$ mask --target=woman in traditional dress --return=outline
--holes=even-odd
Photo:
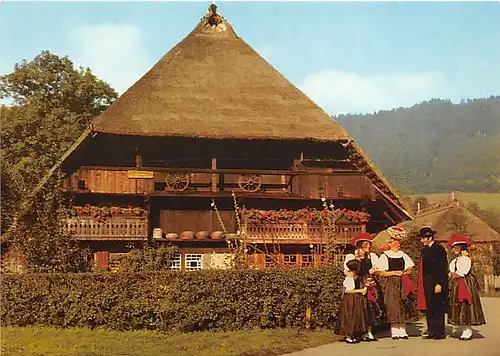
[[[367,292],[363,279],[360,275],[361,271],[361,264],[358,260],[354,259],[347,262],[347,267],[351,274],[345,278],[343,285],[343,295],[336,321],[335,330],[336,334],[344,335],[346,343],[359,343],[368,330],[368,319],[365,296]]]
[[[378,257],[375,253],[370,252],[373,238],[370,234],[364,232],[355,236],[351,241],[351,245],[356,248],[355,253],[346,255],[344,266],[344,272],[347,277],[352,275],[347,266],[348,262],[355,259],[359,261],[361,265],[360,275],[367,287],[367,295],[366,293],[368,319],[369,327],[367,332],[362,339],[364,341],[377,341],[373,334],[373,327],[379,326],[384,313],[384,304],[380,287],[374,276],[377,270],[377,265]]]
[[[482,325],[486,323],[479,295],[479,286],[476,279],[471,270],[472,264],[468,252],[468,247],[473,243],[470,239],[462,235],[454,235],[448,242],[457,257],[453,259],[449,265],[450,275],[451,279],[449,323],[462,328],[462,333],[459,340],[471,340],[473,335],[471,325]]]
[[[388,229],[390,237],[388,244],[390,248],[382,253],[378,260],[378,272],[381,277],[381,282],[387,319],[388,322],[391,326],[391,335],[393,339],[408,339],[408,335],[406,331],[406,323],[417,321],[418,317],[416,306],[415,290],[414,285],[409,277],[415,264],[408,255],[400,250],[400,240],[406,236],[406,231],[400,227],[394,226]]]

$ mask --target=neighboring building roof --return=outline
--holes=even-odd
[[[500,241],[500,234],[493,229],[486,223],[466,208],[461,205],[458,201],[448,201],[429,208],[416,215],[412,221],[406,221],[397,225],[406,229],[417,229],[425,225],[429,225],[437,232],[436,237],[436,241],[447,241],[453,235],[457,233],[453,225],[456,214],[462,214],[466,220],[466,235],[475,242],[491,242]],[[376,247],[383,247],[389,239],[388,233],[384,230],[374,238],[373,242]]]

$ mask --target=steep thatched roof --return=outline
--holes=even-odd
[[[215,26],[209,25],[210,17],[208,13],[190,34],[172,49],[149,71],[111,105],[93,124],[93,130],[98,132],[146,136],[167,136],[254,139],[310,139],[326,141],[340,141],[348,139],[348,134],[340,125],[285,78],[234,32],[232,26],[221,18],[221,23]]]
[[[466,235],[476,242],[491,242],[500,241],[500,234],[498,233],[482,220],[466,208],[461,205],[458,201],[450,201],[426,210],[415,216],[414,220],[410,221],[406,221],[397,225],[407,229],[417,229],[427,224],[437,231],[436,238],[437,241],[447,241],[452,235],[456,234],[453,223],[456,219],[457,214],[465,217],[466,225]],[[379,248],[384,246],[390,237],[386,231],[383,231],[374,238],[374,245]]]

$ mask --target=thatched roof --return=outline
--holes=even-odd
[[[93,130],[98,132],[147,136],[165,136],[258,139],[311,139],[329,141],[346,140],[349,134],[340,125],[277,71],[243,40],[235,32],[229,23],[224,20],[217,26],[210,26],[208,13],[190,34],[172,49],[150,70],[111,105],[93,124]]]
[[[437,241],[447,241],[452,235],[456,234],[454,223],[457,215],[461,215],[465,217],[466,225],[466,230],[465,234],[475,242],[491,242],[500,241],[500,234],[498,233],[482,220],[462,205],[457,201],[452,201],[443,203],[422,212],[415,216],[413,221],[406,221],[397,225],[408,230],[415,229],[419,229],[421,226],[428,225],[437,231],[436,238]],[[389,239],[389,234],[384,230],[375,237],[373,242],[376,247],[383,247]]]

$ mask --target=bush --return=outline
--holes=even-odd
[[[179,255],[179,248],[176,246],[166,245],[156,245],[153,241],[154,246],[148,246],[147,244],[141,248],[137,248],[133,249],[122,257],[119,262],[119,269],[123,271],[132,272],[151,272],[169,269],[171,264],[175,257]]]
[[[2,300],[1,325],[41,325],[67,327],[102,327],[119,330],[152,329],[164,331],[230,330],[249,328],[304,327],[306,306],[311,306],[313,324],[322,327],[330,327],[339,304],[343,275],[340,269],[331,267],[322,269],[225,270],[211,270],[191,272],[155,272],[96,274],[35,274],[3,275],[2,283]]]

